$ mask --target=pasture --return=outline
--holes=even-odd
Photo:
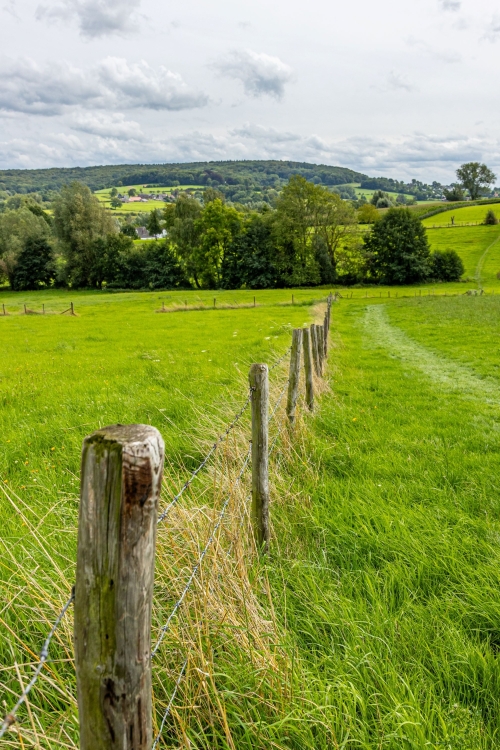
[[[435,225],[447,224],[451,222],[451,217],[454,217],[455,224],[462,222],[483,222],[488,211],[492,210],[499,220],[500,216],[500,206],[497,204],[486,204],[482,205],[477,205],[453,209],[452,207],[446,211],[422,220],[423,225],[429,228]]]
[[[459,241],[469,275],[491,285],[483,297],[463,296],[474,284],[427,285],[419,297],[414,288],[354,290],[334,304],[328,370],[313,416],[305,413],[302,402],[296,431],[280,435],[272,462],[272,537],[270,557],[259,560],[242,542],[237,512],[221,532],[219,553],[206,558],[200,578],[167,635],[153,671],[157,730],[185,658],[188,663],[158,748],[294,750],[434,748],[494,750],[500,738],[499,594],[500,536],[500,385],[499,356],[500,284],[492,270],[500,263],[499,227],[428,231],[433,248]],[[1,535],[0,686],[5,711],[28,680],[45,634],[74,581],[80,451],[83,437],[96,428],[116,422],[153,423],[165,438],[167,459],[162,503],[166,505],[246,398],[249,363],[276,360],[289,347],[291,330],[320,316],[327,289],[266,291],[254,292],[76,293],[61,292],[1,294],[10,316],[0,317],[0,481]],[[157,634],[199,554],[248,440],[248,414],[243,414],[241,432],[227,442],[215,464],[188,491],[159,533],[153,635]],[[51,647],[51,661],[3,743],[6,748],[77,748],[78,742],[70,615]],[[286,360],[272,372],[273,401],[287,377]],[[21,315],[24,304],[38,311],[44,303],[47,315]],[[247,476],[235,501],[243,504],[249,487]],[[58,316],[71,302],[78,317]],[[156,313],[163,306],[176,312]]]

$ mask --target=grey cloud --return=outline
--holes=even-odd
[[[500,16],[494,15],[488,27],[483,35],[483,39],[485,39],[493,43],[495,43],[500,37]]]
[[[391,71],[387,78],[387,88],[398,91],[406,91],[407,93],[411,93],[415,91],[416,87],[408,81],[406,77],[398,73]]]
[[[266,95],[271,96],[279,100],[283,97],[286,84],[294,80],[294,74],[292,68],[277,57],[271,56],[264,53],[258,53],[251,50],[234,50],[228,55],[212,64],[213,68],[218,71],[221,75],[241,81],[247,94],[254,97],[258,97]]]
[[[129,106],[139,106],[157,110],[179,110],[202,107],[208,104],[209,100],[208,96],[200,92],[195,92],[187,86],[179,74],[173,73],[163,66],[154,71],[145,61],[129,65],[124,59],[113,57],[108,57],[97,66],[97,71],[100,82],[111,92],[116,92],[118,100]]]
[[[371,175],[379,174],[401,178],[437,179],[446,182],[453,179],[454,171],[459,164],[471,160],[487,161],[494,170],[500,168],[500,139],[473,138],[460,134],[452,134],[447,137],[415,133],[398,138],[376,138],[356,137],[328,142],[316,135],[303,135],[263,128],[258,125],[250,125],[219,135],[197,131],[192,131],[166,139],[142,138],[135,130],[135,124],[123,122],[123,136],[110,132],[120,124],[91,118],[87,122],[83,121],[78,134],[55,133],[43,138],[43,142],[15,139],[0,144],[0,167],[44,167],[69,164],[88,165],[98,163],[143,163],[200,161],[226,159],[229,152],[234,159],[249,159],[270,158],[330,164],[349,167]]]
[[[244,138],[252,139],[258,141],[266,141],[272,143],[283,143],[300,140],[300,136],[296,134],[288,132],[282,132],[278,131],[273,128],[267,128],[262,126],[249,123],[247,123],[240,127],[231,131],[231,135]]]
[[[74,116],[71,126],[74,130],[93,135],[110,138],[132,140],[142,140],[144,136],[139,124],[134,121],[126,120],[123,113],[114,113],[110,114],[99,112],[80,112]]]
[[[461,62],[462,57],[459,53],[434,47],[424,40],[409,36],[406,41],[409,46],[422,51],[426,55],[438,61],[450,64]]]
[[[89,38],[96,38],[113,34],[126,35],[136,30],[139,23],[139,18],[137,11],[139,3],[134,0],[63,0],[59,3],[51,5],[39,5],[36,11],[36,19],[41,20],[49,20],[76,21],[82,36]]]
[[[438,0],[440,9],[444,11],[448,11],[455,12],[459,11],[461,7],[461,0]]]
[[[69,107],[85,106],[95,108],[141,108],[157,110],[179,110],[196,108],[205,106],[209,100],[207,96],[188,87],[179,75],[171,72],[162,66],[155,70],[143,61],[131,64],[122,58],[108,57],[86,70],[59,63],[49,63],[42,67],[30,59],[3,62],[0,66],[0,110],[21,112],[50,116],[59,114]]]

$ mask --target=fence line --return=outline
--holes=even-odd
[[[210,458],[218,447],[234,428],[242,416],[251,401],[252,390],[249,388],[249,394],[245,402],[233,420],[215,442],[208,453],[190,477],[184,484],[179,492],[174,497],[171,502],[158,518],[159,523],[165,519],[173,506],[177,503],[186,489],[187,489],[198,474],[205,466]]]
[[[170,714],[171,710],[173,704],[178,690],[183,678],[188,662],[188,658],[186,658],[183,664],[177,679],[172,693],[168,702],[167,707],[162,719],[159,730],[153,742],[151,750],[155,750],[161,738],[162,733],[166,722]]]
[[[17,711],[26,700],[29,693],[37,681],[48,658],[49,654],[49,649],[50,643],[60,623],[74,600],[74,587],[70,596],[58,615],[42,647],[39,657],[39,661],[34,674],[27,686],[24,689],[13,708],[6,716],[0,728],[0,739],[2,738],[9,727],[15,723]]]
[[[226,511],[232,495],[230,490],[219,514],[217,522],[200,556],[198,561],[193,569],[182,593],[175,605],[165,624],[160,630],[160,635],[151,653],[151,659],[155,656],[164,637],[169,628],[170,623],[185,599],[200,568],[204,558],[220,526]],[[246,456],[241,469],[232,487],[232,491],[237,486],[250,460],[250,449]]]
[[[264,438],[264,453],[262,457],[265,461],[265,482],[268,482],[268,458],[273,452],[278,439],[282,433],[287,420],[293,425],[294,415],[287,412],[285,418],[279,422],[276,434],[270,447],[268,443],[268,432],[270,423],[275,419],[278,409],[288,389],[297,388],[298,383],[296,382],[302,343],[302,329],[295,329],[294,334],[294,346],[289,347],[283,355],[268,369],[266,365],[252,366],[259,367],[263,378],[262,385],[258,384],[255,388],[250,387],[247,399],[223,433],[219,436],[202,461],[182,486],[169,505],[157,518],[158,523],[166,519],[170,510],[179,500],[198,474],[202,471],[217,448],[237,425],[249,404],[256,398],[265,398],[262,402],[263,413],[267,415],[266,421],[259,426],[259,430],[263,430]],[[221,508],[217,515],[215,523],[206,543],[197,560],[182,591],[180,596],[170,613],[165,623],[161,628],[156,643],[150,651],[149,665],[157,653],[170,627],[171,622],[181,607],[199,572],[209,549],[215,539],[221,525],[234,492],[236,488],[240,483],[252,456],[252,446],[247,452],[238,474],[228,490],[227,495]],[[13,708],[6,716],[0,729],[0,739],[5,733],[16,720],[16,714],[18,710],[26,700],[27,696],[39,677],[48,658],[50,642],[60,623],[75,599],[75,588],[73,588],[71,595],[56,619],[43,645],[34,675],[24,690]],[[270,416],[267,412],[268,407],[267,402],[268,373],[274,371],[286,358],[291,351],[290,373],[281,390],[273,407]],[[321,367],[318,367],[318,375],[322,374],[322,365],[327,353],[326,337],[330,328],[331,308],[334,297],[330,294],[327,301],[327,309],[322,326],[318,326],[320,333],[317,338],[317,355],[321,360]],[[153,741],[151,750],[155,749],[160,741],[163,730],[170,714],[179,688],[187,669],[189,655],[187,655],[180,670],[161,722],[159,731]],[[143,448],[135,448],[138,461],[149,461],[151,466],[158,467],[154,470],[161,470],[163,464],[162,445],[161,437],[157,431],[152,430],[158,435],[160,442],[158,443],[160,454],[155,457],[153,462],[147,455],[147,450],[151,449],[144,443]],[[243,504],[239,527],[240,529],[248,513],[248,495]],[[313,400],[308,398],[313,395],[313,380],[307,383],[310,392],[306,403],[312,408]],[[263,471],[263,465],[256,466],[252,460],[252,472],[254,479],[257,472]],[[128,445],[131,445],[133,429],[129,428],[120,428],[127,433]],[[80,656],[76,660],[77,676],[78,678],[78,669],[82,669],[82,652],[80,646]],[[134,486],[131,491],[135,493],[134,497],[139,497],[141,488]],[[113,437],[119,444],[122,437],[118,433]],[[84,444],[91,445],[93,436],[87,438]],[[147,442],[145,434],[139,433],[140,439]],[[142,742],[136,746],[141,749],[147,747]],[[312,323],[310,331],[316,333],[316,327]],[[101,486],[95,488],[97,493],[104,491]],[[146,725],[146,733],[151,730],[151,715],[149,721],[149,731]],[[291,376],[292,370],[295,374],[293,383],[291,385]],[[251,416],[256,419],[256,413],[253,407]],[[234,537],[228,550],[229,555],[233,545]],[[91,747],[82,741],[82,748]],[[263,550],[267,552],[268,538]],[[128,459],[124,456],[123,461],[124,466]],[[128,658],[133,660],[133,654],[129,654]],[[150,674],[151,666],[145,668]],[[79,692],[79,707],[81,713],[80,696]],[[83,659],[85,662],[85,650],[83,650]],[[259,455],[260,447],[254,457]],[[86,541],[92,537],[83,537]],[[304,329],[308,334],[310,329]],[[107,590],[102,596],[107,596]],[[79,728],[83,726],[81,720]],[[99,433],[105,433],[102,429]],[[130,471],[129,465],[126,471]],[[114,581],[111,581],[111,589]],[[80,608],[80,620],[82,615]],[[137,475],[139,482],[141,478]],[[146,494],[143,501],[147,499]],[[262,395],[259,394],[262,389]],[[80,689],[82,683],[80,680]],[[79,607],[81,608],[81,601]]]

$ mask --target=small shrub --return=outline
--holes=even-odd
[[[458,281],[464,272],[464,266],[462,260],[456,251],[452,250],[446,250],[444,251],[434,251],[431,255],[431,278],[441,281]]]
[[[498,224],[498,219],[496,215],[492,209],[488,210],[485,217],[484,222],[485,225],[494,225]]]

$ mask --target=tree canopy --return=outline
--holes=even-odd
[[[457,178],[461,186],[468,191],[472,200],[476,200],[482,193],[486,191],[489,186],[495,182],[496,176],[486,165],[478,162],[469,162],[461,165],[456,171]]]
[[[369,257],[370,267],[376,279],[388,284],[409,284],[421,281],[430,275],[430,251],[426,231],[420,220],[406,208],[391,208],[373,227],[371,232],[364,240],[365,249]]]

